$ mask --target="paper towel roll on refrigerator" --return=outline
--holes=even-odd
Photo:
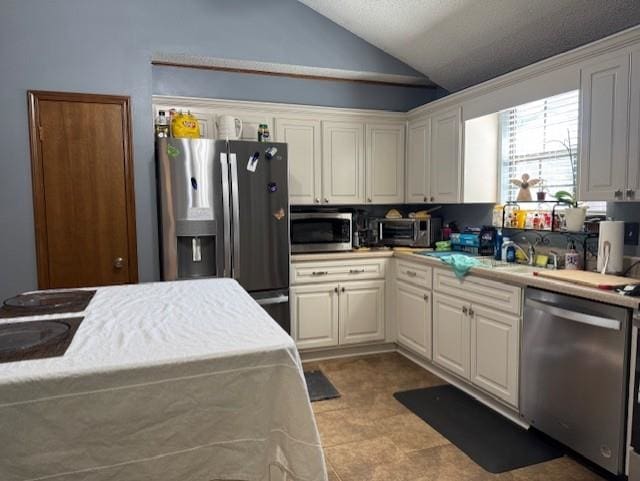
[[[601,221],[599,229],[599,240],[598,247],[597,268],[598,272],[605,274],[614,274],[621,273],[623,269],[624,233],[624,221]]]

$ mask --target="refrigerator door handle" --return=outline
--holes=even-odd
[[[231,225],[230,200],[229,166],[226,153],[221,153],[220,158],[222,181],[223,213],[224,261],[224,268],[223,277],[231,277]]]
[[[240,276],[240,225],[239,212],[238,175],[236,153],[230,153],[231,177],[232,212],[233,240],[233,257],[232,272],[233,278],[238,279]]]

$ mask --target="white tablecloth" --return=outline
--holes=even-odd
[[[142,284],[99,288],[72,343],[64,357],[0,364],[0,481],[48,480],[65,481],[156,481],[269,480],[269,473],[288,472],[291,479],[326,481],[323,455],[306,388],[299,358],[292,339],[265,313],[235,281],[224,279]]]

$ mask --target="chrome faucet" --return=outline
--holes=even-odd
[[[528,265],[533,266],[535,263],[535,259],[536,255],[535,250],[535,246],[538,244],[532,244],[527,238],[523,237],[522,240],[526,242],[527,242],[528,246],[527,252],[525,256],[526,256],[528,264]],[[524,249],[520,248],[522,251],[524,254]]]

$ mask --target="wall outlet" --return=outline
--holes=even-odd
[[[626,245],[638,245],[639,241],[639,237],[640,223],[634,222],[625,222],[624,243]]]

